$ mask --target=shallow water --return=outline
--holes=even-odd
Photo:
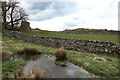
[[[24,60],[22,56],[14,55],[13,58],[12,56],[10,60],[19,61],[17,60],[21,61],[25,61]]]
[[[39,58],[35,60],[32,60],[28,61],[28,62],[25,66],[23,70],[24,73],[28,75],[32,72],[33,68],[35,72],[39,69],[43,71],[42,72],[46,75],[46,78],[91,78],[96,77],[92,74],[89,74],[88,71],[87,71],[81,67],[75,65],[69,62],[67,62],[67,67],[65,67],[57,66],[55,63],[55,57],[53,56],[46,55],[42,56]]]

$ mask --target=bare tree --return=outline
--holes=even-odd
[[[28,16],[25,11],[24,9],[19,6],[19,2],[17,2],[14,0],[9,0],[8,2],[4,1],[6,2],[2,2],[2,15],[3,23],[5,23],[4,27],[5,25],[5,30],[7,28],[7,24],[11,26],[13,30],[14,28],[14,26],[17,25],[17,26],[23,21],[24,21],[28,20]]]
[[[9,11],[10,7],[9,3],[8,5],[6,1],[1,1],[2,5],[2,18],[5,30],[7,27],[7,11]]]
[[[27,21],[28,19],[28,15],[26,14],[24,9],[20,7],[16,7],[16,9],[15,7],[13,13],[11,10],[10,17],[11,21],[8,23],[11,23],[12,28],[13,28],[15,24],[17,26],[18,25],[23,21]]]

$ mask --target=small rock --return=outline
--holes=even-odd
[[[95,61],[100,62],[106,62],[106,59],[98,57],[96,57],[92,59]]]

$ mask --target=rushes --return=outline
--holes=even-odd
[[[54,54],[55,56],[57,61],[63,61],[67,59],[66,55],[66,51],[65,53],[64,49],[59,49],[57,50],[56,50]]]
[[[56,58],[55,64],[58,65],[65,67],[67,66],[66,59],[67,61],[66,53],[64,49],[60,49],[56,50],[54,54]]]
[[[9,60],[11,56],[12,53],[10,51],[6,50],[2,50],[2,61]]]
[[[17,53],[21,55],[24,54],[28,56],[30,56],[42,54],[42,52],[35,48],[29,47],[25,47],[25,48],[17,52]]]
[[[42,79],[45,79],[45,76],[41,70],[42,69],[37,69],[36,73],[34,69],[32,69],[32,71],[29,75],[22,71],[24,69],[21,68],[17,70],[14,74],[10,74],[8,77],[8,78],[21,79],[22,80],[23,79],[24,80],[29,78],[30,80],[30,78],[35,79],[40,79],[38,78]]]

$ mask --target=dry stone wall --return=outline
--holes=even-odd
[[[108,54],[113,54],[117,55],[120,54],[120,45],[115,43],[108,42],[102,41],[96,40],[98,41],[94,40],[84,40],[72,39],[60,38],[50,37],[46,37],[34,36],[26,34],[16,31],[3,31],[3,34],[5,34],[11,37],[15,37],[22,40],[34,43],[39,43],[47,46],[51,46],[54,47],[67,49],[72,50],[78,51],[89,52],[96,53],[105,54],[103,53]]]

